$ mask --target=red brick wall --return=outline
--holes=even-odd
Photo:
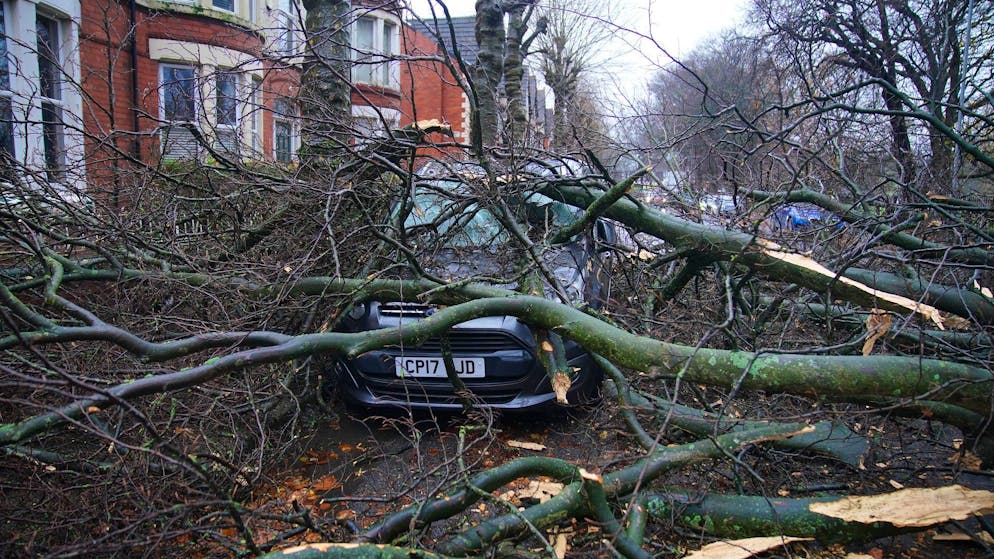
[[[138,121],[136,130],[133,97],[131,52],[128,37],[131,26],[128,0],[88,0],[82,3],[82,19],[80,25],[80,63],[88,182],[98,190],[114,182],[129,165],[121,153],[132,154],[138,138],[140,158],[146,162],[154,160],[158,152],[153,132],[158,124],[159,110],[159,63],[149,57],[149,39],[154,38],[193,42],[227,48],[261,57],[264,38],[249,29],[203,16],[149,10],[139,6],[136,15],[138,97]],[[264,103],[269,108],[276,96],[295,97],[299,84],[299,71],[293,67],[278,67],[266,61],[263,75]],[[272,157],[272,115],[267,110],[263,115],[263,152]]]
[[[437,119],[450,125],[458,142],[468,141],[469,124],[464,116],[465,95],[458,82],[446,65],[440,62],[427,60],[415,60],[420,57],[441,56],[438,47],[430,38],[415,30],[405,27],[403,37],[403,46],[405,54],[414,59],[401,62],[401,125],[423,120]],[[432,139],[437,142],[452,142],[452,139],[440,135]]]

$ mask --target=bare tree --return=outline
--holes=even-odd
[[[536,41],[535,50],[538,57],[537,63],[547,85],[555,95],[553,143],[558,150],[574,149],[585,143],[583,135],[587,125],[572,125],[582,120],[584,98],[590,99],[589,92],[584,92],[583,86],[584,80],[594,73],[602,62],[602,49],[616,31],[613,22],[619,17],[614,3],[597,0],[551,0],[542,3],[541,17],[544,31]]]
[[[342,156],[320,160],[320,173],[297,173],[293,165],[237,158],[202,141],[213,157],[179,163],[152,159],[129,178],[127,208],[88,202],[81,182],[71,197],[41,169],[19,164],[15,182],[2,182],[0,205],[0,467],[4,467],[2,549],[7,555],[161,554],[417,557],[464,556],[489,550],[519,557],[552,547],[544,531],[571,521],[588,535],[590,553],[650,557],[649,544],[673,537],[787,535],[834,541],[865,541],[901,530],[896,525],[834,517],[809,509],[813,501],[847,502],[848,492],[889,492],[892,467],[866,453],[894,451],[907,464],[926,446],[947,460],[953,435],[964,440],[959,458],[994,456],[990,430],[994,308],[989,209],[980,197],[957,199],[923,193],[899,208],[881,185],[850,168],[857,151],[849,139],[872,139],[881,126],[838,99],[883,82],[840,83],[828,93],[786,71],[760,42],[723,41],[658,80],[670,86],[657,94],[667,150],[682,150],[681,169],[693,170],[718,153],[735,171],[709,167],[691,187],[717,176],[732,181],[748,203],[722,218],[645,202],[635,189],[656,186],[649,166],[625,173],[592,156],[584,162],[499,142],[498,88],[521,60],[504,49],[528,34],[502,39],[504,6],[480,0],[477,27],[482,60],[465,85],[476,118],[471,142],[418,151],[443,124],[418,125],[332,144]],[[535,346],[513,351],[542,366],[549,387],[568,391],[577,373],[562,363],[566,342],[590,354],[608,378],[601,407],[616,423],[583,436],[585,446],[621,431],[620,449],[597,453],[592,465],[539,456],[511,459],[485,415],[471,415],[453,431],[451,447],[425,451],[419,430],[410,435],[417,470],[391,472],[400,489],[345,497],[381,504],[376,524],[360,526],[332,506],[270,490],[283,467],[300,457],[300,435],[324,428],[342,363],[385,348],[437,346],[453,362],[452,328],[487,315],[516,320],[529,327]],[[616,289],[602,309],[580,302],[550,259],[581,246],[610,269]],[[484,248],[505,258],[496,269],[468,257],[451,267],[440,256],[484,217],[498,226]],[[392,328],[347,330],[343,320],[388,302],[431,311]],[[776,211],[803,204],[824,208],[825,217],[802,230],[778,225]],[[542,503],[514,496],[514,484],[533,476],[553,478],[562,489]],[[947,126],[935,126],[988,173],[994,163],[978,144]],[[318,143],[339,135],[340,97],[313,127]],[[474,382],[444,364],[461,405],[474,406]],[[944,466],[901,478],[907,484],[941,483],[950,470]],[[311,7],[344,28],[340,2]],[[932,124],[929,113],[904,104],[900,116]],[[827,475],[838,494],[812,499],[792,495],[825,489]],[[418,381],[399,377],[411,403],[418,398]],[[971,134],[989,136],[989,121],[976,115]],[[874,473],[851,488],[850,475],[862,467]],[[440,56],[425,56],[449,69],[466,67]],[[428,191],[439,207],[421,205],[417,192]],[[746,70],[721,60],[734,52]],[[796,472],[818,478],[800,487]],[[376,467],[349,459],[345,468]]]
[[[878,108],[862,100],[853,108],[887,115],[892,143],[892,154],[901,167],[901,180],[911,181],[921,169],[915,156],[915,127],[925,128],[928,140],[928,169],[934,183],[943,183],[950,177],[953,147],[948,136],[961,114],[972,120],[977,115],[968,107],[983,95],[982,89],[989,78],[989,69],[980,52],[990,48],[990,6],[987,2],[972,3],[956,1],[942,2],[903,2],[893,3],[872,1],[781,3],[763,1],[755,4],[757,17],[766,22],[778,41],[785,42],[787,50],[798,55],[792,60],[812,79],[810,86],[819,91],[818,77],[832,67],[840,67],[875,81],[883,105]],[[980,46],[968,60],[963,56],[969,51],[964,40],[968,33]]]

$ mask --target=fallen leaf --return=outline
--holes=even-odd
[[[759,537],[717,542],[707,545],[685,557],[685,559],[744,559],[794,541],[809,541],[813,538],[805,538],[781,536],[774,536],[770,537]]]
[[[890,328],[892,321],[891,315],[884,310],[874,308],[866,319],[867,338],[862,349],[862,354],[866,356],[870,355],[877,340],[884,336]]]
[[[514,492],[516,497],[521,500],[536,500],[540,503],[543,503],[559,494],[563,489],[563,484],[556,482],[536,480],[531,480],[526,488],[520,489]]]
[[[348,520],[355,519],[357,515],[355,511],[350,509],[345,509],[343,510],[339,510],[335,515],[336,520]]]
[[[868,554],[856,553],[850,553],[845,556],[845,559],[880,559]]]
[[[547,446],[537,443],[525,442],[521,441],[509,440],[506,442],[507,446],[515,448],[526,449],[524,450],[541,451],[546,450]]]
[[[962,449],[962,448],[952,455],[949,461],[955,463],[968,470],[981,470],[983,466],[982,459],[973,452],[968,449]]]
[[[568,538],[566,533],[557,533],[552,535],[553,542],[552,540],[554,554],[557,559],[564,559],[569,548],[568,543]]]
[[[953,520],[963,520],[977,514],[994,513],[994,493],[983,490],[971,490],[958,485],[937,488],[912,488],[881,495],[848,497],[830,502],[811,503],[808,508],[812,512],[851,522],[865,523],[886,522],[898,527],[925,527]]]
[[[311,486],[316,491],[331,491],[329,490],[340,488],[341,485],[334,476],[330,475],[321,478]]]
[[[890,481],[889,479],[889,484],[896,489],[903,489],[906,487],[898,481],[891,479]]]

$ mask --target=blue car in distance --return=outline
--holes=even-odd
[[[776,209],[771,219],[775,227],[780,230],[786,230],[800,232],[821,226],[829,225],[841,227],[843,223],[836,216],[816,206],[808,204],[793,204]]]

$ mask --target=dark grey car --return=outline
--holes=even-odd
[[[519,410],[551,405],[556,401],[545,369],[536,356],[536,343],[530,328],[512,316],[495,316],[475,319],[455,326],[448,333],[456,372],[481,406],[502,409]],[[443,189],[459,189],[458,181],[434,180],[423,183],[413,197],[414,207],[405,221],[405,228],[415,236],[419,229],[428,231],[438,244],[430,259],[430,272],[443,278],[502,278],[512,267],[501,250],[509,240],[495,218],[486,210],[464,205],[458,213],[447,214],[452,202]],[[438,337],[414,347],[389,347],[335,364],[339,389],[348,402],[365,407],[462,408],[446,372]],[[565,299],[577,306],[599,307],[608,297],[609,287],[597,241],[590,235],[548,252],[542,260],[559,282],[556,288],[546,284],[546,296]],[[370,302],[352,309],[341,323],[340,331],[356,332],[385,328],[400,328],[431,315],[436,309],[431,305],[391,302]],[[597,392],[603,374],[588,354],[573,341],[564,341],[567,362],[577,373],[566,398],[573,404],[590,400]],[[540,219],[559,222],[573,220],[577,210],[541,196],[528,199],[529,212]],[[597,223],[598,237],[610,237],[612,230],[608,224]]]

